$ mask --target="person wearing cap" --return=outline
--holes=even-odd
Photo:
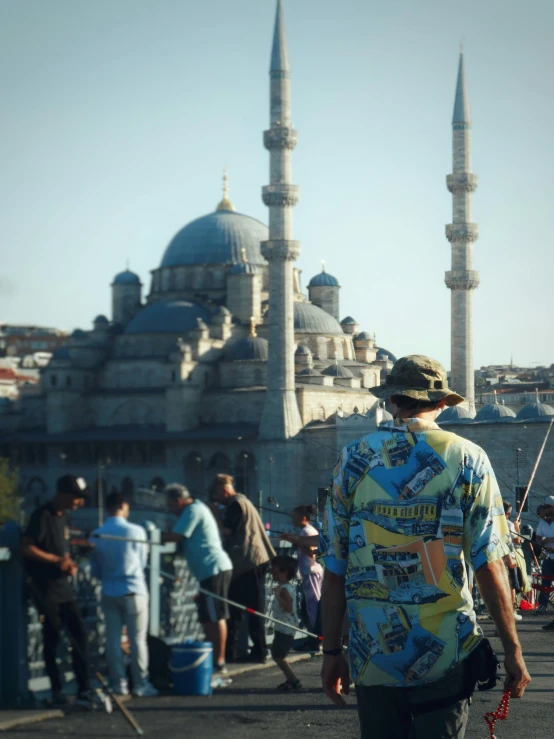
[[[542,504],[540,518],[536,533],[536,538],[537,542],[544,550],[546,556],[542,564],[542,574],[545,578],[542,582],[542,586],[549,588],[554,586],[554,580],[548,579],[554,576],[554,496],[547,496]],[[538,598],[539,605],[538,612],[541,613],[546,612],[549,601],[549,593],[540,591]],[[543,630],[550,631],[554,631],[554,621],[543,626]]]
[[[343,693],[348,693],[351,673],[355,684],[362,739],[407,739],[414,736],[463,739],[468,719],[469,699],[475,687],[477,658],[485,649],[467,583],[465,561],[472,564],[481,593],[500,636],[505,654],[506,687],[513,697],[521,697],[529,680],[514,621],[510,589],[503,560],[513,550],[496,478],[485,452],[477,445],[439,428],[435,421],[443,408],[463,402],[463,398],[448,387],[446,371],[438,361],[417,354],[398,360],[384,384],[370,390],[377,398],[390,400],[394,420],[381,425],[376,432],[346,445],[335,467],[320,544],[325,571],[322,600],[323,628],[323,653],[322,680],[325,694],[337,705],[344,705]],[[346,609],[350,623],[349,666],[341,648],[341,623]]]
[[[227,674],[225,658],[227,636],[227,620],[229,616],[229,605],[218,598],[227,599],[232,575],[232,563],[222,544],[220,535],[216,521],[207,505],[193,497],[185,486],[174,482],[165,488],[168,510],[179,518],[172,532],[164,534],[163,541],[174,541],[179,545],[181,554],[186,558],[191,572],[198,581],[202,589],[220,598],[213,597],[205,592],[200,593],[197,602],[199,620],[204,630],[207,641],[212,642],[214,650],[214,670],[221,675]]]
[[[125,671],[121,641],[123,626],[127,628],[130,652],[130,667],[133,695],[137,697],[153,697],[159,694],[148,680],[149,669],[147,638],[149,609],[149,598],[144,570],[147,564],[147,536],[143,527],[129,522],[130,506],[124,495],[114,491],[106,497],[106,508],[109,515],[104,524],[92,532],[91,574],[102,582],[102,607],[105,615],[106,633],[106,653],[112,690],[119,695],[129,695],[129,687]]]
[[[57,492],[53,499],[34,511],[24,532],[22,540],[22,549],[30,592],[43,619],[43,648],[46,671],[51,683],[53,705],[63,705],[67,703],[57,662],[57,651],[61,636],[62,628],[68,632],[72,647],[71,652],[74,672],[78,688],[77,704],[87,707],[93,703],[88,670],[88,635],[76,599],[72,578],[76,573],[79,566],[71,559],[69,550],[70,538],[68,511],[75,510],[82,506],[85,498],[89,493],[85,479],[71,475],[65,475],[57,480]]]

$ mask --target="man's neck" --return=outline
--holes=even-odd
[[[429,422],[434,422],[439,414],[437,410],[433,409],[433,410],[417,413],[416,414],[412,413],[408,410],[404,410],[400,411],[396,414],[396,418],[403,420],[411,419],[424,421]]]

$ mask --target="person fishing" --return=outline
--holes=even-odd
[[[282,535],[283,539],[295,544],[298,548],[298,569],[301,579],[304,598],[304,607],[309,629],[319,635],[321,631],[320,601],[323,576],[323,568],[316,559],[317,545],[312,543],[314,539],[319,539],[319,531],[310,522],[312,517],[317,511],[316,505],[301,505],[294,509],[292,515],[292,522],[295,527],[300,529],[300,535]],[[314,651],[320,651],[320,643],[316,640],[311,638],[306,641],[304,648]]]

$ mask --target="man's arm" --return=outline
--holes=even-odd
[[[348,695],[350,682],[349,666],[342,650],[342,626],[346,609],[345,586],[345,578],[326,569],[324,575],[321,602],[323,645],[323,651],[338,651],[335,655],[324,654],[321,676],[325,695],[335,704],[342,707],[345,703],[342,693]]]
[[[495,624],[505,652],[504,664],[506,671],[505,690],[510,691],[512,698],[520,698],[531,679],[526,667],[515,625],[510,587],[505,567],[502,560],[498,559],[480,567],[475,574],[478,586],[488,611]]]
[[[59,567],[62,572],[66,572],[73,575],[77,571],[77,566],[71,559],[69,555],[61,556],[49,553],[43,550],[34,544],[32,539],[28,537],[23,537],[21,544],[21,550],[22,556],[28,559],[45,564],[51,564]]]

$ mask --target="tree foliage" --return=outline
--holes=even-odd
[[[0,524],[10,520],[16,520],[19,518],[20,504],[20,499],[18,493],[18,471],[12,468],[8,459],[4,458],[0,458]]]

